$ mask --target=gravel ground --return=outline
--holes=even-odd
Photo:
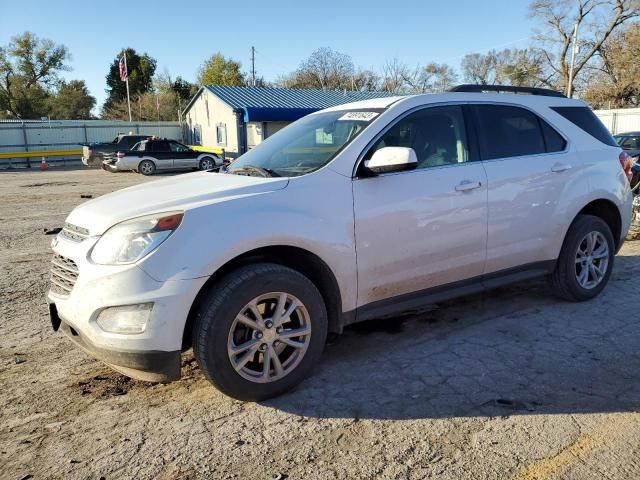
[[[189,478],[324,479],[362,478],[525,479],[640,479],[640,322],[638,288],[640,284],[640,242],[627,242],[618,256],[610,284],[599,299],[578,305],[554,300],[542,282],[532,282],[440,305],[432,311],[353,327],[328,344],[323,360],[312,377],[291,393],[263,403],[243,403],[225,397],[207,383],[188,352],[183,357],[183,380],[167,385],[132,381],[95,362],[50,328],[44,296],[47,288],[51,236],[42,229],[61,226],[68,211],[83,201],[81,194],[98,195],[149,179],[131,173],[111,174],[96,170],[0,172],[0,477],[4,479],[85,478],[185,479]]]

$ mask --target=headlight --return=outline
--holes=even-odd
[[[91,250],[90,257],[94,263],[105,265],[116,265],[133,263],[143,258],[152,252],[176,230],[182,221],[183,213],[166,213],[141,217],[126,221],[111,227],[107,232],[103,234]]]

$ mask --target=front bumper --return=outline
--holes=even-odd
[[[112,172],[116,172],[121,171],[117,166],[117,164],[109,162],[110,161],[103,161],[102,164],[102,169],[108,171]]]
[[[50,317],[54,330],[60,330],[77,346],[93,357],[101,361],[120,372],[137,379],[156,382],[170,382],[180,379],[180,350],[172,351],[133,351],[117,349],[107,349],[95,344],[86,336],[59,317],[55,304],[49,304]]]
[[[159,281],[152,278],[138,265],[107,266],[94,264],[86,257],[97,239],[93,236],[77,243],[59,236],[54,247],[55,253],[73,261],[77,265],[78,275],[70,292],[66,295],[52,288],[47,295],[53,328],[57,325],[73,342],[91,355],[133,378],[155,381],[169,381],[179,379],[180,354],[187,317],[196,296],[207,278]],[[98,316],[103,309],[116,306],[141,304],[154,303],[144,332],[137,334],[112,333],[103,330],[97,323]]]

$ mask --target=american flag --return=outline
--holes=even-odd
[[[127,68],[126,68],[124,56],[120,58],[119,65],[119,72],[121,81],[126,81],[128,77]]]

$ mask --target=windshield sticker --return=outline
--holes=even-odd
[[[363,121],[367,122],[372,120],[379,115],[377,112],[349,112],[337,119],[340,120]]]

